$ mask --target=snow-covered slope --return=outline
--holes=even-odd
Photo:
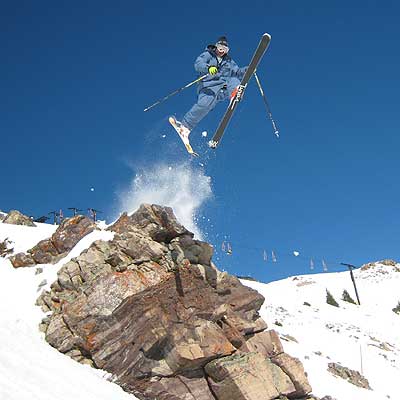
[[[282,340],[286,352],[297,357],[302,361],[309,376],[313,391],[317,396],[330,395],[339,400],[370,400],[399,399],[398,379],[400,378],[400,316],[392,311],[400,300],[400,264],[394,266],[377,263],[366,268],[353,271],[360,299],[361,306],[340,300],[345,289],[356,302],[356,297],[349,272],[317,274],[294,277],[267,284],[243,280],[243,283],[257,290],[265,296],[266,300],[261,310],[261,315],[270,327],[278,331]],[[358,387],[330,374],[327,370],[329,362],[336,362],[343,366],[360,372],[369,381],[372,391]],[[331,293],[339,305],[339,308],[326,303],[326,289]]]
[[[126,393],[118,386],[104,379],[105,373],[80,364],[61,354],[46,343],[38,329],[38,325],[44,315],[39,308],[34,305],[39,294],[38,287],[45,279],[50,284],[55,280],[56,274],[61,265],[79,254],[95,240],[100,239],[109,240],[113,233],[102,231],[95,231],[81,240],[68,256],[55,265],[41,265],[43,272],[36,275],[36,268],[28,268],[14,269],[7,259],[0,258],[0,399],[13,400],[131,400],[135,397]],[[56,227],[52,225],[40,224],[36,227],[26,227],[0,223],[0,241],[9,238],[13,243],[16,252],[27,250],[38,242],[51,236]]]
[[[353,286],[348,272],[299,276],[268,284],[242,280],[243,283],[257,290],[265,296],[266,300],[261,310],[261,315],[271,327],[279,332],[286,352],[297,357],[303,362],[313,388],[313,393],[318,396],[330,395],[339,400],[374,400],[399,399],[397,381],[400,376],[400,316],[391,311],[400,302],[400,265],[392,266],[377,263],[363,270],[354,271],[361,302],[360,306],[341,301],[342,294],[345,289],[355,298]],[[39,286],[46,287],[55,280],[57,271],[63,264],[80,253],[96,239],[110,240],[113,233],[102,230],[93,232],[80,241],[68,256],[55,265],[40,265],[44,272],[36,274],[37,268],[14,269],[7,259],[0,258],[0,399],[15,400],[93,400],[130,400],[136,397],[126,393],[118,386],[105,380],[105,373],[80,364],[62,355],[46,343],[37,327],[44,314],[34,305],[39,293]],[[15,252],[25,251],[52,234],[56,226],[40,223],[36,228],[0,223],[0,242],[6,238],[12,241]],[[328,362],[339,363],[348,368],[360,371],[369,381],[372,391],[360,388],[330,374],[327,370]],[[326,304],[326,292],[327,288],[339,304],[340,308]]]
[[[39,223],[34,223],[38,226],[33,227],[0,223],[0,242],[7,238],[12,242],[13,242],[12,246],[14,250],[14,254],[21,252],[25,252],[29,249],[36,245],[39,241],[47,238],[51,236],[55,231],[57,227],[56,225],[45,224]]]

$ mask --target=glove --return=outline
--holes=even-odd
[[[210,75],[214,75],[218,73],[218,68],[215,66],[210,66],[208,69],[208,71]]]

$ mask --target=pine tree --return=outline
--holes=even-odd
[[[342,296],[342,300],[353,304],[357,304],[352,298],[346,289],[345,291],[344,289]]]
[[[327,297],[326,295],[326,300],[327,304],[337,307],[339,307],[339,305],[336,301],[331,293],[326,289]]]
[[[392,309],[392,311],[399,315],[400,315],[400,301],[399,301],[396,307]]]

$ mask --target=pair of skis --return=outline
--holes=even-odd
[[[238,104],[242,99],[246,88],[253,74],[256,74],[256,70],[260,62],[270,43],[271,37],[268,33],[264,33],[254,53],[250,63],[241,81],[234,94],[231,98],[227,109],[213,137],[209,142],[209,146],[214,149],[218,146],[231,119]],[[169,121],[177,132],[184,144],[189,154],[198,155],[193,150],[188,142],[187,138],[182,137],[180,130],[179,122],[174,117],[170,117]],[[274,122],[271,117],[268,104],[262,90],[258,77],[256,76],[257,83],[259,87],[264,100],[266,103],[270,118],[272,120],[275,133],[278,137],[278,132]]]
[[[257,68],[260,62],[270,43],[271,37],[268,33],[264,33],[255,51],[251,61],[242,80],[240,84],[237,88],[235,95],[231,99],[227,109],[212,139],[209,143],[209,146],[214,149],[218,146],[238,104],[242,99],[246,88],[253,74],[255,74]]]

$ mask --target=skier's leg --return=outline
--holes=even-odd
[[[236,91],[236,90],[239,85],[241,81],[237,78],[235,77],[231,77],[227,82],[227,90],[230,98],[231,97],[232,97]]]
[[[209,89],[205,89],[200,92],[198,98],[197,103],[193,105],[193,106],[185,115],[182,120],[182,124],[187,127],[191,132],[197,124],[214,108],[217,101],[216,95],[213,91]]]

